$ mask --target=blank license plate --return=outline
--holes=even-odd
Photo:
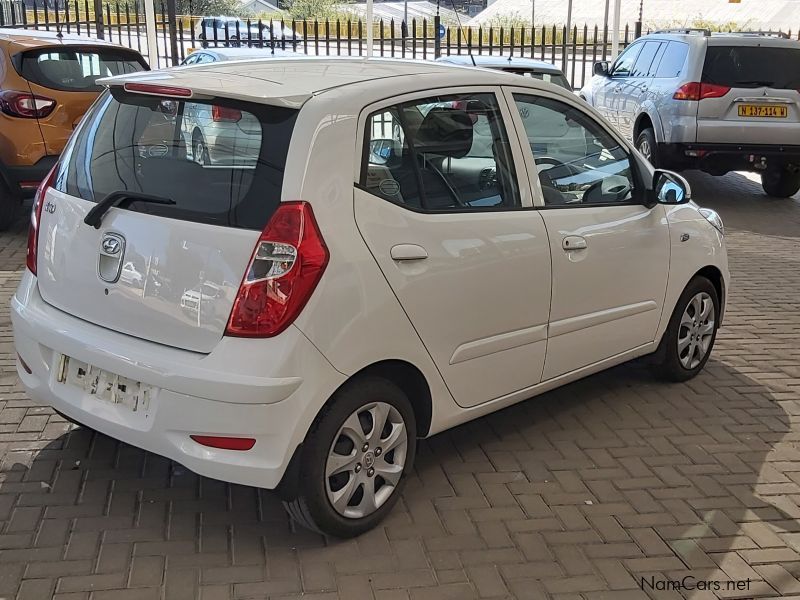
[[[62,354],[58,366],[57,381],[63,384],[76,387],[82,390],[87,394],[101,401],[123,406],[133,412],[142,412],[148,409],[153,390],[152,386],[147,385],[101,369]]]
[[[738,105],[738,116],[742,117],[759,118],[787,118],[788,114],[788,110],[786,106],[765,105],[751,104]]]

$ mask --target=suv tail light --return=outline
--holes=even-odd
[[[39,229],[44,202],[44,198],[48,189],[52,188],[58,169],[58,162],[50,171],[39,185],[35,194],[32,209],[27,242],[26,267],[35,275],[37,274],[37,261]]]
[[[24,92],[8,90],[4,91],[0,91],[0,111],[11,116],[23,118],[43,118],[48,116],[53,110],[57,104],[55,100],[46,97],[33,94],[29,92]]]
[[[212,105],[212,120],[215,122],[237,122],[241,120],[242,114],[240,110],[216,105]]]
[[[234,303],[226,330],[226,335],[244,337],[272,337],[282,332],[295,320],[309,299],[318,283],[328,263],[329,254],[309,203],[301,201],[281,203],[259,238]]]
[[[686,100],[697,101],[708,98],[719,98],[724,96],[732,89],[728,86],[706,83],[691,82],[683,85],[673,94],[673,99],[680,100]]]

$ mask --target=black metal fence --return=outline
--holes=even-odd
[[[609,58],[612,46],[609,27],[572,26],[568,31],[565,26],[509,27],[444,27],[442,36],[439,17],[415,19],[408,23],[378,20],[372,24],[373,55],[384,57],[430,59],[444,55],[485,55],[533,58],[553,63],[561,68],[574,87],[580,87],[591,76],[593,63]],[[290,50],[309,55],[332,56],[357,56],[366,54],[367,25],[363,20],[331,21],[220,19],[190,15],[175,15],[169,8],[169,0],[156,0],[155,21],[157,44],[153,69],[179,64],[195,49],[202,47],[231,47],[240,46]],[[104,2],[100,0],[0,0],[0,28],[26,28],[102,38],[148,54],[144,6],[140,0]],[[620,33],[619,45],[623,49],[642,30],[639,23],[632,27],[626,24]],[[800,40],[800,31],[786,34]]]

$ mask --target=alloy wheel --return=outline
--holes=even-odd
[[[688,370],[695,369],[704,359],[710,348],[715,328],[715,310],[714,303],[710,295],[705,292],[699,292],[691,298],[682,315],[679,328],[677,346],[678,355],[682,366]]]
[[[644,139],[640,141],[638,149],[643,156],[650,162],[652,158],[652,149],[648,140]]]
[[[340,427],[330,448],[325,467],[325,488],[329,502],[337,513],[347,518],[357,519],[370,515],[383,505],[393,493],[400,481],[405,467],[408,450],[408,437],[406,425],[400,412],[393,405],[383,402],[375,402],[364,405],[351,414]]]

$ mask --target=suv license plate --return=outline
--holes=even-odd
[[[87,394],[99,400],[113,404],[124,406],[132,412],[143,412],[147,411],[153,392],[153,387],[101,369],[65,355],[61,355],[58,365],[57,382],[81,389]]]
[[[788,114],[788,110],[786,106],[765,105],[755,104],[743,104],[738,106],[738,116],[752,118],[787,118]]]

